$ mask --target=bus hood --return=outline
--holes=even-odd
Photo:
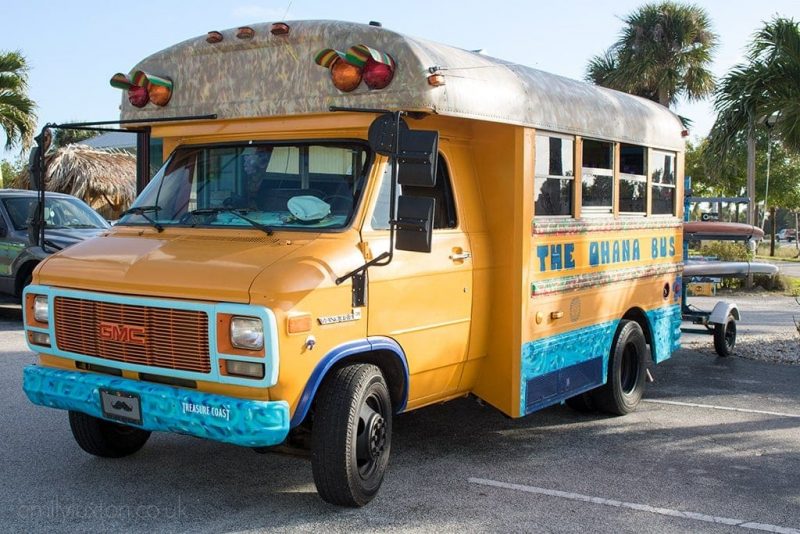
[[[198,300],[245,303],[249,302],[249,289],[252,282],[260,272],[284,256],[308,243],[311,239],[280,239],[274,236],[256,235],[252,232],[211,232],[205,231],[177,233],[169,230],[162,233],[128,233],[127,229],[122,232],[118,230],[74,245],[52,256],[42,263],[35,276],[34,282],[39,284],[112,293]]]

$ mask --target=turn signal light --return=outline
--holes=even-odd
[[[260,379],[264,377],[264,373],[265,367],[263,363],[248,362],[232,360],[224,360],[226,374],[236,376],[240,376],[250,378],[255,378]]]

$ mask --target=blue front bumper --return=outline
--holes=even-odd
[[[256,447],[276,445],[284,441],[288,433],[290,417],[288,402],[282,401],[259,401],[236,398],[98,374],[55,369],[37,366],[29,366],[24,371],[24,392],[33,403],[44,406],[81,412],[100,418],[104,418],[101,407],[100,389],[123,392],[138,395],[141,401],[141,425],[133,425],[147,430],[175,432],[243,446]]]

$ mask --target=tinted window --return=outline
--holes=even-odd
[[[646,156],[647,151],[645,147],[634,145],[620,144],[620,151],[619,174],[620,180],[619,185],[620,189],[619,196],[619,211],[623,213],[646,214],[647,177]]]
[[[86,204],[76,199],[47,197],[45,201],[45,211],[44,215],[46,227],[51,228],[106,228],[110,225]],[[34,216],[37,203],[37,197],[3,198],[3,203],[16,230],[25,230],[28,226],[28,221]]]
[[[676,153],[657,151],[652,151],[652,158],[650,169],[652,184],[652,214],[673,214],[675,207]]]

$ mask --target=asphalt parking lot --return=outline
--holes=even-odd
[[[30,405],[21,390],[21,369],[35,360],[24,345],[18,308],[0,308],[0,351],[4,364],[0,372],[0,473],[0,529],[13,532],[108,531],[148,532],[369,531],[701,532],[800,532],[800,365],[780,365],[682,350],[658,369],[638,412],[622,418],[578,414],[562,405],[513,421],[470,398],[405,414],[396,420],[390,469],[379,497],[363,509],[339,509],[323,503],[315,493],[309,462],[303,459],[275,454],[258,455],[250,450],[178,435],[155,434],[140,453],[122,460],[97,459],[84,454],[72,440],[65,412]]]

